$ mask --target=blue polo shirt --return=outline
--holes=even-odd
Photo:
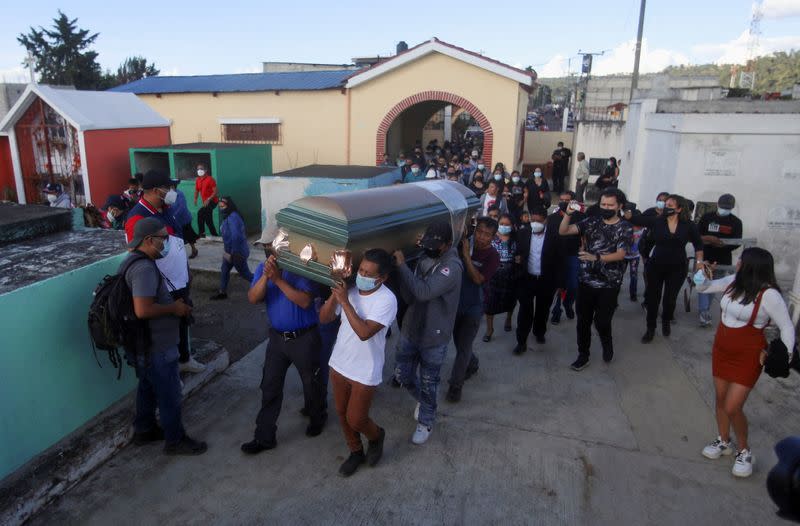
[[[296,331],[319,323],[319,319],[313,301],[308,308],[304,309],[292,302],[273,282],[269,281],[267,287],[265,298],[266,309],[272,328],[280,332]],[[310,280],[282,269],[282,278],[294,288],[316,296],[315,286]],[[264,268],[264,262],[256,268],[252,282],[253,285],[263,276]]]

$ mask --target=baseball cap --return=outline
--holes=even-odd
[[[125,209],[125,204],[123,200],[120,196],[116,195],[110,195],[102,209],[107,209],[112,206],[119,209]]]
[[[168,188],[170,185],[170,178],[166,173],[156,170],[150,170],[144,174],[142,181],[142,187],[144,190],[148,190],[156,188]]]
[[[726,209],[733,209],[735,205],[735,197],[730,194],[724,194],[719,197],[718,202],[718,207]]]
[[[62,193],[62,185],[58,183],[49,183],[45,185],[44,190],[45,193],[58,193],[58,194]]]
[[[451,242],[453,237],[451,224],[444,221],[436,221],[428,226],[420,241],[420,245],[424,248],[432,249],[436,249],[440,248],[444,245]]]
[[[134,227],[134,235],[132,240],[127,244],[128,248],[134,249],[141,245],[141,244],[145,238],[156,234],[160,231],[165,228],[164,223],[159,219],[155,217],[150,217],[139,220]]]

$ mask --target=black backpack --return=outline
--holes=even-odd
[[[136,255],[127,261],[118,274],[105,276],[95,289],[88,314],[88,327],[93,349],[98,365],[102,366],[97,358],[97,349],[107,351],[111,363],[118,371],[117,379],[121,377],[123,361],[119,351],[121,349],[134,356],[147,350],[152,345],[148,321],[137,319],[134,310],[132,293],[125,279],[125,274],[135,262],[150,258],[140,253]],[[161,284],[161,274],[159,271],[159,288]]]

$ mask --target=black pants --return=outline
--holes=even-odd
[[[466,373],[469,368],[477,368],[479,363],[478,359],[475,355],[473,349],[473,342],[478,332],[482,316],[479,312],[478,316],[461,315],[457,315],[454,326],[453,333],[453,339],[456,350],[456,355],[451,372],[449,383],[452,387],[459,388],[463,386],[465,379]]]
[[[218,204],[212,201],[206,206],[201,207],[197,212],[198,224],[198,228],[200,236],[205,235],[205,227],[208,226],[209,232],[212,236],[218,236],[217,231],[214,225],[213,218],[213,211]]]
[[[676,264],[661,264],[651,261],[647,265],[647,286],[645,299],[647,308],[647,328],[652,329],[656,328],[659,308],[663,295],[662,314],[662,320],[669,322],[673,319],[676,302],[679,293],[687,274],[687,267],[686,263]]]
[[[553,181],[553,191],[558,194],[564,191],[564,183],[566,176],[566,170],[559,169],[553,171],[552,177]]]
[[[178,346],[179,354],[179,362],[184,363],[188,362],[190,358],[190,346],[189,327],[192,321],[191,317],[181,317],[179,325],[179,342]],[[187,305],[192,306],[193,304],[190,297],[190,290],[188,286],[184,288],[169,292],[174,300],[183,299]]]
[[[578,352],[583,355],[589,355],[591,342],[591,328],[593,321],[599,336],[603,350],[613,352],[612,327],[612,321],[614,312],[617,307],[617,299],[619,292],[619,288],[593,288],[580,282],[578,289],[576,305],[577,323],[577,338]]]
[[[528,334],[532,331],[535,336],[545,336],[549,311],[556,289],[554,280],[544,277],[537,277],[527,273],[519,282],[519,301],[520,305],[517,322],[517,344],[526,345]]]
[[[320,354],[321,340],[318,326],[294,339],[286,341],[276,332],[271,330],[266,353],[261,384],[262,398],[262,406],[256,420],[255,438],[261,442],[267,443],[275,440],[278,419],[282,404],[285,379],[289,366],[294,364],[300,374],[304,396],[304,405],[308,410],[312,425],[322,424],[324,417],[323,405],[326,389],[321,378],[320,367]]]

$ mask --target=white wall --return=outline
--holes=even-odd
[[[570,188],[575,189],[575,171],[577,167],[577,153],[581,151],[585,154],[587,161],[593,157],[606,158],[613,156],[617,158],[622,158],[625,128],[625,122],[578,122],[575,134],[572,165],[570,176]],[[628,168],[624,161],[620,177],[624,177]]]
[[[633,201],[646,206],[660,190],[674,192],[696,201],[715,201],[722,193],[731,193],[737,198],[735,213],[743,220],[745,237],[756,237],[759,245],[771,251],[776,261],[776,272],[782,281],[790,281],[794,278],[800,256],[800,114],[675,114],[644,112],[636,113],[637,105],[633,105],[626,132],[625,157],[630,153],[633,176],[621,180],[621,187]],[[644,101],[638,108],[654,109],[654,105]]]

